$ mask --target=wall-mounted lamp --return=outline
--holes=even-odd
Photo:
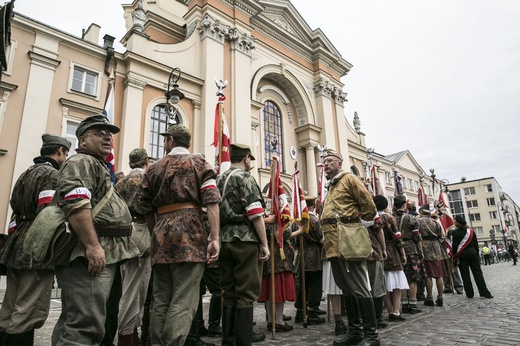
[[[179,86],[177,83],[180,78],[181,74],[181,70],[176,67],[170,73],[168,83],[165,87],[167,87],[166,96],[167,101],[166,104],[166,112],[170,119],[170,123],[174,123],[174,120],[177,113],[177,108],[175,107],[179,102],[181,100],[185,97],[183,93],[179,90]]]

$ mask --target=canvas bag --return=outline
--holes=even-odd
[[[50,206],[45,207],[37,216],[33,222],[28,232],[24,241],[24,252],[31,257],[31,263],[34,261],[40,263],[57,266],[64,266],[68,265],[71,253],[77,242],[77,236],[70,228],[66,217],[63,211],[60,207],[56,206],[53,199]],[[111,187],[107,193],[91,212],[93,220],[112,195],[114,187]]]
[[[367,228],[360,223],[345,223],[341,222],[339,216],[337,219],[338,245],[339,256],[346,260],[364,260],[368,258],[372,252],[372,248],[370,239]],[[336,210],[339,210],[333,199],[332,202]]]

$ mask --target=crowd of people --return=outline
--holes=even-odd
[[[0,313],[0,345],[33,345],[34,330],[43,326],[49,313],[51,291],[55,277],[61,290],[62,310],[52,335],[52,345],[112,345],[116,339],[119,346],[152,345],[211,345],[200,336],[221,336],[223,345],[248,345],[265,340],[265,334],[254,332],[254,303],[265,303],[267,331],[290,332],[295,328],[283,311],[286,302],[295,302],[294,323],[318,325],[326,322],[320,304],[324,295],[330,299],[335,325],[336,345],[380,345],[379,329],[406,320],[404,315],[421,313],[420,300],[427,306],[443,307],[443,293],[455,291],[473,299],[472,273],[481,297],[492,298],[481,272],[477,237],[462,217],[457,216],[453,227],[445,232],[433,208],[427,203],[415,212],[404,194],[396,196],[391,207],[384,196],[371,196],[363,182],[356,176],[344,170],[342,154],[329,149],[322,156],[328,188],[319,211],[315,209],[316,197],[305,197],[309,213],[309,225],[296,221],[286,228],[274,252],[268,246],[269,234],[278,232],[278,219],[266,210],[265,198],[250,171],[255,158],[248,145],[232,144],[230,150],[231,168],[218,176],[202,155],[190,153],[191,134],[184,125],[172,125],[163,133],[165,156],[152,164],[145,149],[137,148],[129,154],[130,171],[114,184],[105,162],[112,149],[112,138],[120,130],[101,114],[84,119],[77,128],[78,149],[67,159],[71,144],[66,138],[48,134],[42,136],[41,154],[16,182],[10,202],[13,212],[7,243],[0,252],[0,262],[6,269],[7,287]],[[61,207],[64,218],[77,238],[66,265],[33,262],[23,244],[29,229],[39,226],[35,219],[39,212],[49,205]],[[211,294],[207,329],[203,318],[202,299],[207,287]],[[388,320],[382,317],[386,306]]]

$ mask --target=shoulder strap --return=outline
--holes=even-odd
[[[103,207],[108,201],[112,195],[113,193],[114,187],[111,185],[110,189],[108,191],[105,195],[94,208],[92,212],[92,219],[96,218],[95,217],[100,211]]]
[[[227,176],[223,186],[222,196],[224,196],[226,191],[227,185],[231,176],[240,169],[237,168],[230,172],[228,176]]]

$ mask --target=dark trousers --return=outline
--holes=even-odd
[[[456,268],[453,272],[452,277],[454,289],[463,289],[463,283],[459,273],[459,270],[457,269]],[[447,289],[451,289],[450,286],[450,282],[449,277],[445,277],[444,280],[444,288]]]
[[[309,309],[317,309],[321,303],[322,291],[322,271],[305,271],[305,279],[306,299]],[[301,277],[301,273],[295,273],[296,291],[297,299],[295,305],[296,309],[303,310],[303,287]]]
[[[459,258],[459,267],[466,295],[471,299],[474,295],[474,291],[470,275],[470,269],[473,276],[476,284],[481,297],[492,295],[487,288],[484,277],[482,272],[479,258],[477,254],[471,255],[466,255],[462,253]]]
[[[491,263],[490,258],[491,260],[491,256],[490,254],[486,254],[485,253],[484,258],[485,265],[489,265],[488,264],[490,265]]]

